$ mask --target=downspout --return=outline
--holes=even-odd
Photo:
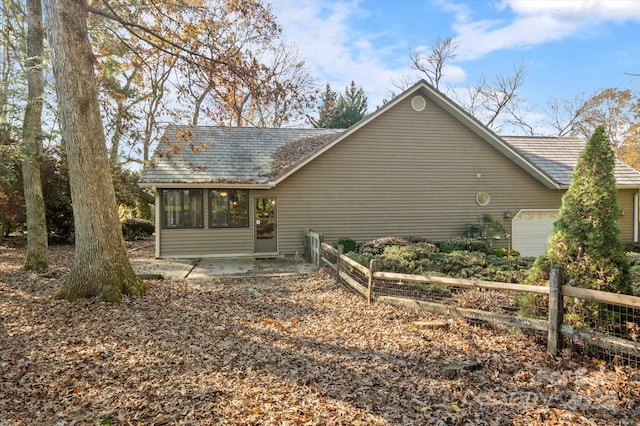
[[[638,224],[639,217],[638,206],[639,200],[639,196],[640,190],[639,190],[634,194],[633,203],[634,201],[633,212],[633,218],[634,222],[633,227],[633,233],[634,243],[638,243],[639,223]]]

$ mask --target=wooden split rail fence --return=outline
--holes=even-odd
[[[424,310],[547,333],[547,350],[554,355],[559,353],[566,343],[585,349],[591,354],[624,361],[636,367],[640,367],[640,297],[617,294],[563,285],[562,268],[553,268],[549,286],[542,286],[440,277],[385,272],[376,270],[375,260],[371,262],[368,268],[346,256],[342,252],[321,241],[321,234],[307,232],[308,239],[316,241],[307,243],[313,261],[320,266],[327,266],[334,271],[337,282],[344,284],[371,302],[378,301],[399,305],[419,308]],[[430,302],[429,289],[443,289],[461,291],[468,289],[484,289],[488,291],[508,292],[514,295],[523,293],[541,295],[548,299],[548,319],[531,318],[505,313],[499,313],[459,306],[439,300]],[[606,331],[578,328],[563,322],[566,305],[565,298],[597,302],[624,314],[618,316],[618,323],[609,324]],[[395,292],[388,290],[399,286],[412,291]],[[612,329],[617,332],[608,333]]]

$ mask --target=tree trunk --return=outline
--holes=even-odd
[[[53,297],[74,300],[81,298],[97,297],[111,302],[120,300],[123,294],[136,295],[144,292],[145,284],[135,275],[127,256],[117,211],[115,193],[108,160],[106,144],[97,95],[97,86],[93,68],[94,60],[87,34],[87,6],[84,0],[45,0],[45,6],[50,43],[52,50],[53,66],[63,138],[68,159],[69,175],[75,226],[75,251],[73,263],[69,276]]]
[[[42,132],[41,127],[44,87],[43,66],[43,44],[42,9],[41,0],[26,0],[28,26],[26,63],[28,86],[28,96],[23,125],[23,135],[24,157],[22,168],[27,225],[27,251],[24,269],[29,270],[42,271],[47,269],[47,234],[45,208],[41,182],[42,144]]]

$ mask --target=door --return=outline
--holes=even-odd
[[[512,220],[512,244],[513,248],[519,251],[522,256],[538,256],[544,254],[546,250],[546,243],[553,230],[554,223],[559,217],[559,210],[539,210],[534,209],[530,210],[522,210],[517,213]]]
[[[276,198],[255,198],[255,234],[254,251],[258,253],[277,253],[277,231],[276,208]]]

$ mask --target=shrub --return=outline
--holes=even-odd
[[[498,255],[502,256],[503,257],[507,257],[516,258],[521,256],[521,253],[517,250],[512,248],[510,249],[502,247],[500,248],[494,248],[494,252]]]
[[[536,258],[526,276],[524,280],[525,284],[540,285],[544,281],[549,280],[550,273],[551,267],[551,261],[548,257],[543,255]]]
[[[400,246],[396,245],[386,247],[383,253],[379,258],[378,269],[385,270],[392,272],[407,273],[415,273],[416,269],[416,261],[430,257],[436,249],[434,245],[426,242],[409,245]]]
[[[492,248],[482,240],[460,238],[433,243],[419,237],[384,237],[362,244],[360,253],[348,253],[350,258],[367,267],[373,258],[377,259],[377,269],[391,272],[438,276],[446,276],[470,279],[518,283],[524,282],[528,272],[534,263],[535,257],[520,257],[517,251],[504,248]]]
[[[405,246],[416,243],[429,242],[428,239],[420,237],[393,237],[389,236],[375,239],[364,243],[361,248],[361,253],[367,253],[376,256],[381,255],[384,251],[386,247],[393,246]]]
[[[340,239],[339,239],[333,242],[333,247],[337,249],[341,244],[343,247],[343,251],[344,253],[355,252],[357,247],[357,245],[356,241],[351,239],[346,238]]]
[[[503,235],[505,232],[505,227],[501,220],[488,213],[484,213],[481,217],[478,223],[474,223],[465,225],[465,237],[472,238],[479,238],[491,240],[494,237],[498,235]]]
[[[563,196],[559,220],[555,222],[553,232],[549,239],[546,255],[556,264],[563,265],[565,269],[565,277],[573,284],[580,287],[628,294],[632,291],[629,261],[623,249],[617,220],[620,214],[620,208],[617,202],[617,192],[614,174],[614,166],[615,156],[603,125],[599,125],[596,129],[578,160],[569,189]]]
[[[370,262],[375,256],[369,253],[362,253],[354,252],[352,251],[345,254],[346,256],[364,266],[368,268],[369,268],[370,264]]]
[[[128,219],[122,222],[122,229],[124,238],[128,241],[137,240],[143,239],[152,235],[155,231],[155,225],[151,222],[147,220],[141,219]]]
[[[437,248],[442,252],[449,253],[456,251],[464,251],[475,252],[492,253],[493,249],[484,241],[473,238],[457,238],[435,242]]]
[[[636,264],[634,264],[630,269],[631,278],[632,282],[632,294],[636,296],[640,296],[640,265]]]

